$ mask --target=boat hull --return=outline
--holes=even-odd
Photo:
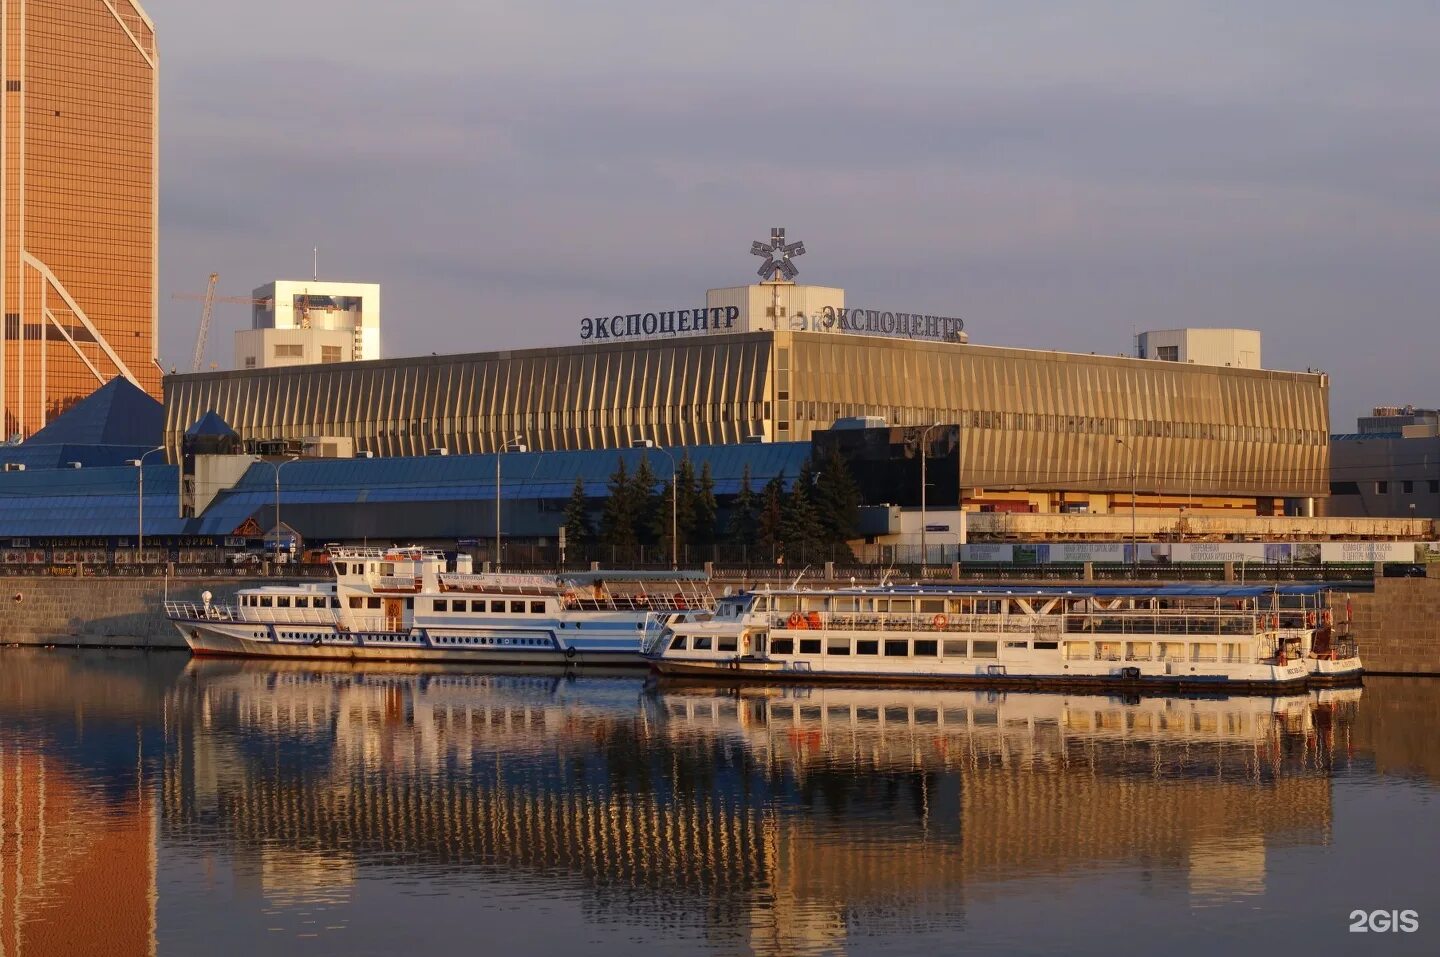
[[[1303,689],[1309,684],[1310,671],[1303,663],[1257,666],[1253,673],[1241,676],[1198,672],[1181,674],[1149,673],[1115,669],[1110,673],[1018,673],[908,672],[904,671],[864,672],[785,667],[787,662],[681,659],[649,658],[652,670],[663,678],[698,679],[707,681],[829,683],[856,685],[920,685],[962,688],[1061,689],[1111,689],[1129,693],[1166,692],[1189,689],[1222,690],[1241,693],[1273,693],[1280,689]]]
[[[316,631],[303,640],[279,640],[273,631],[247,626],[171,619],[195,656],[208,657],[289,659],[344,661],[418,662],[527,665],[571,665],[633,667],[645,665],[637,644],[634,649],[586,648],[552,642],[545,646],[500,645],[490,646],[438,647],[428,637],[398,633],[359,635],[336,631]]]

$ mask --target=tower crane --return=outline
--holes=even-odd
[[[212,272],[209,277],[207,290],[204,296],[204,302],[192,362],[192,373],[201,371],[209,335],[215,298],[215,292],[219,274]]]

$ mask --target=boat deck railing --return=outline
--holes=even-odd
[[[165,601],[166,617],[185,620],[234,622],[264,624],[301,624],[332,625],[337,623],[336,609],[324,608],[268,608],[237,606],[225,603],[214,603],[204,604],[186,601]]]

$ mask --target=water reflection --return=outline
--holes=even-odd
[[[1383,685],[1384,712],[1374,706],[1375,687],[1272,698],[1165,699],[830,687],[779,691],[650,685],[638,677],[597,678],[373,666],[212,662],[166,657],[99,658],[51,653],[0,661],[0,819],[0,954],[119,952],[186,951],[222,920],[246,946],[351,948],[384,914],[404,926],[432,895],[496,927],[536,925],[561,903],[612,953],[684,946],[729,953],[808,954],[844,952],[896,934],[961,941],[977,911],[1055,880],[1074,882],[1139,872],[1157,895],[1198,909],[1269,898],[1277,852],[1326,848],[1335,839],[1335,780],[1390,767],[1422,783],[1435,769],[1434,685]],[[1430,714],[1429,736],[1372,717],[1399,707]],[[377,888],[403,889],[413,900],[375,906]],[[414,930],[459,947],[439,925]]]
[[[1197,899],[1263,893],[1267,847],[1325,840],[1331,824],[1329,770],[1342,757],[1359,690],[1271,699],[1150,699],[827,688],[777,694],[723,690],[646,690],[638,680],[570,679],[562,675],[504,675],[194,662],[174,695],[173,757],[165,772],[165,837],[266,850],[271,869],[281,848],[326,861],[328,879],[348,872],[334,861],[360,861],[475,877],[474,867],[516,881],[583,889],[594,921],[684,922],[701,928],[712,943],[781,954],[830,951],[856,922],[875,932],[965,921],[964,896],[989,882],[1142,859],[1180,873]]]

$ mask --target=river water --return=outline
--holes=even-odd
[[[657,687],[642,674],[604,676],[187,660],[182,654],[0,650],[0,955],[149,954],[755,954],[759,955],[1013,953],[1440,953],[1440,680],[1373,678],[1355,688],[1273,698],[1144,698],[891,689]],[[1415,911],[1416,931],[1377,931],[1374,910]]]

